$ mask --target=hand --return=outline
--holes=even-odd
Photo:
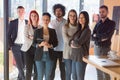
[[[103,39],[100,41],[106,41],[108,39]]]
[[[40,47],[45,46],[45,42],[44,41],[42,42],[38,45]]]
[[[71,43],[71,48],[79,48],[77,47],[76,47],[72,44]]]
[[[45,47],[49,48],[53,47],[47,42],[45,42]]]
[[[93,37],[96,37],[96,34],[93,34]]]
[[[29,35],[29,39],[32,39],[33,41],[33,36],[31,35]]]

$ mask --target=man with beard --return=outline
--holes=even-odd
[[[108,7],[104,5],[102,5],[99,9],[99,11],[101,19],[96,25],[93,31],[92,38],[95,42],[94,53],[96,56],[106,56],[110,50],[111,43],[111,39],[115,29],[115,22],[111,20],[107,17],[108,13]],[[110,76],[107,74],[97,69],[98,80],[110,80]]]
[[[63,17],[65,14],[65,7],[63,5],[59,4],[55,4],[53,7],[53,10],[55,17],[56,15],[56,19],[52,20],[51,23],[51,28],[55,29],[57,34],[58,41],[58,45],[55,49],[54,47],[53,61],[53,67],[52,71],[51,78],[50,80],[54,80],[55,74],[55,72],[57,60],[59,60],[59,65],[61,76],[61,80],[65,80],[65,65],[63,61],[63,46],[64,46],[63,42],[62,31],[62,27],[65,25],[66,21]]]

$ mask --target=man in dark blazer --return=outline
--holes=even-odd
[[[26,25],[28,21],[24,19],[25,10],[23,6],[18,6],[17,10],[18,18],[14,20],[10,21],[9,27],[8,30],[8,43],[9,49],[11,49],[13,53],[13,55],[15,59],[17,68],[18,68],[18,73],[19,71],[17,80],[25,80],[24,71],[25,64],[24,59],[24,54],[21,50],[21,47],[24,42],[24,38],[23,34],[24,36],[24,31],[25,25]]]

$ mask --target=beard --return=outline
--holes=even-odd
[[[101,18],[106,18],[108,16],[106,15],[101,15]]]
[[[57,14],[56,16],[57,18],[61,18],[63,16],[61,14]]]

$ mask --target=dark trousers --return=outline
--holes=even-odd
[[[25,80],[31,80],[32,70],[34,70],[33,80],[37,80],[37,71],[34,59],[35,48],[31,46],[30,48],[26,53],[26,76]]]
[[[24,72],[25,62],[24,58],[25,59],[24,53],[20,50],[22,45],[16,44],[15,43],[12,47],[13,56],[14,56],[16,63],[17,68],[19,72],[18,75],[18,80],[25,80]]]
[[[61,80],[65,80],[65,65],[63,61],[63,52],[61,51],[55,51],[53,57],[54,55],[53,59],[54,57],[53,62],[53,67],[51,75],[51,79],[49,80],[54,80],[56,67],[57,61],[58,59],[59,61],[59,66],[60,72]]]

